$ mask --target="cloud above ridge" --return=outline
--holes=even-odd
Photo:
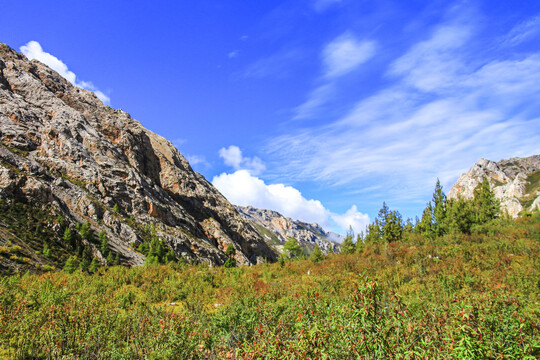
[[[337,214],[330,211],[318,200],[306,199],[298,189],[284,184],[267,184],[261,179],[251,174],[246,170],[239,170],[232,173],[223,173],[213,178],[212,183],[232,204],[243,206],[253,206],[257,208],[274,210],[287,217],[310,223],[317,223],[327,230],[333,230],[345,234],[351,226],[355,232],[363,231],[370,221],[368,215],[360,213],[354,204],[345,214]]]
[[[43,50],[39,42],[35,41],[31,41],[20,47],[20,51],[30,60],[35,59],[41,62],[57,72],[63,77],[74,85],[93,92],[104,104],[109,105],[110,103],[110,98],[101,91],[97,89],[92,82],[84,81],[79,81],[76,76],[75,73],[69,70],[67,65],[59,59],[53,55],[44,51]]]

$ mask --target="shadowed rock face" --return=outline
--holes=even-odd
[[[536,155],[525,158],[514,158],[506,159],[496,162],[484,159],[480,159],[467,173],[461,175],[451,189],[448,195],[450,199],[460,196],[469,199],[473,197],[475,187],[487,177],[491,188],[495,195],[501,202],[501,207],[503,211],[507,211],[510,216],[517,217],[522,210],[532,211],[540,207],[540,188],[539,183],[540,159],[540,155]]]
[[[156,224],[157,236],[164,241],[180,256],[192,261],[208,261],[214,264],[222,264],[226,259],[224,252],[229,243],[234,245],[238,264],[253,264],[265,258],[273,262],[277,256],[257,232],[203,176],[193,171],[187,161],[170,142],[146,129],[127,113],[104,105],[93,93],[74,86],[48,67],[35,60],[30,61],[4,44],[0,45],[0,198],[12,199],[51,206],[71,222],[89,222],[96,231],[106,230],[112,250],[120,253],[125,264],[140,265],[145,258],[132,248],[144,240],[140,229],[151,223]],[[117,204],[119,214],[111,210]]]

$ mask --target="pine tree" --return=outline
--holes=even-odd
[[[112,252],[109,252],[108,256],[106,257],[107,265],[110,266],[114,265],[114,257]]]
[[[79,267],[80,271],[84,272],[88,271],[90,264],[90,262],[84,257],[83,257],[80,262]]]
[[[100,264],[97,258],[93,258],[89,268],[89,272],[94,273],[96,273],[98,270],[100,266]]]
[[[48,245],[46,243],[43,248],[43,251],[42,252],[45,257],[50,257],[50,249]]]
[[[89,222],[85,222],[80,228],[79,233],[81,237],[82,238],[92,242],[93,239],[93,232],[91,229],[90,224]]]
[[[73,245],[73,234],[70,228],[68,227],[67,227],[64,232],[63,237],[64,242],[65,242],[68,244]]]
[[[448,222],[450,231],[455,232],[466,233],[470,233],[470,230],[473,225],[475,220],[475,216],[471,202],[461,198],[459,198],[449,202],[447,206],[448,211],[447,212],[449,222]]]
[[[224,264],[225,267],[228,268],[236,267],[237,265],[236,259],[234,257],[236,253],[236,251],[233,245],[234,244],[228,244],[227,249],[226,247],[225,253],[227,256],[228,257],[225,263]]]
[[[433,215],[433,209],[430,201],[424,210],[422,214],[421,220],[417,223],[415,227],[415,231],[425,237],[431,239],[434,237],[433,222],[432,213]]]
[[[324,255],[322,251],[319,246],[316,246],[310,256],[310,260],[315,263],[322,261],[324,259]]]
[[[379,219],[376,218],[373,223],[369,224],[366,231],[365,242],[367,244],[371,244],[380,243],[382,239],[381,232],[381,228],[380,224]]]
[[[382,230],[383,236],[383,242],[391,242],[400,241],[402,238],[403,228],[402,221],[402,217],[398,211],[388,211],[386,217],[384,226]]]
[[[78,267],[78,263],[77,258],[76,256],[72,256],[70,257],[69,257],[64,266],[64,271],[70,274],[71,274],[76,271]]]
[[[109,248],[107,236],[105,231],[103,229],[98,235],[98,239],[100,243],[100,251],[105,257],[107,256],[109,252]]]
[[[441,236],[448,232],[446,201],[446,196],[442,190],[439,179],[437,179],[436,185],[434,191],[432,200],[433,204],[432,211],[432,215],[433,231],[435,236]]]
[[[302,249],[300,247],[297,240],[293,237],[289,237],[287,241],[286,241],[284,245],[284,249],[288,252],[289,256],[289,258],[299,258],[304,254]]]
[[[339,251],[343,254],[354,254],[356,250],[356,246],[353,240],[353,234],[348,234],[345,238],[341,244],[341,251]]]
[[[482,224],[486,223],[495,218],[499,216],[500,210],[500,204],[491,190],[487,177],[482,182],[478,184],[474,191],[474,199],[472,203],[476,216],[475,217],[475,224]]]

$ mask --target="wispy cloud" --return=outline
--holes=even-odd
[[[525,21],[520,23],[514,27],[504,39],[504,43],[511,46],[514,46],[533,39],[536,38],[537,42],[540,35],[540,15],[537,15]]]
[[[295,63],[302,57],[301,51],[297,49],[290,49],[288,50],[284,50],[270,56],[262,58],[248,65],[246,69],[240,73],[240,77],[260,79],[267,78],[267,77],[280,78],[287,77],[291,68],[291,64]]]
[[[316,222],[328,230],[332,229],[343,234],[351,227],[357,232],[364,230],[369,222],[369,216],[360,213],[354,205],[345,214],[337,214],[330,212],[319,200],[306,199],[298,189],[282,184],[267,184],[261,179],[251,174],[246,170],[239,170],[231,174],[223,173],[213,178],[212,183],[225,197],[234,204],[244,206],[250,205],[262,209],[271,209],[279,212],[285,216],[311,223]]]
[[[388,196],[397,199],[415,199],[430,190],[437,176],[448,184],[481,156],[496,160],[504,157],[529,155],[538,151],[540,140],[540,105],[537,100],[540,94],[540,53],[509,59],[475,57],[468,45],[475,36],[475,25],[460,22],[441,24],[434,29],[428,39],[413,45],[405,53],[390,64],[386,73],[390,85],[371,96],[359,100],[346,115],[327,125],[303,129],[272,139],[268,150],[277,156],[279,163],[283,164],[281,176],[288,176],[292,179],[321,180],[336,185],[362,184],[369,177],[369,187],[374,181],[390,190]]]
[[[249,171],[252,175],[257,175],[266,169],[265,165],[260,158],[256,157],[251,158],[242,156],[242,152],[238,146],[232,145],[227,148],[221,148],[219,151],[219,156],[223,159],[225,164],[232,167],[236,170],[244,170]]]
[[[30,60],[35,59],[41,62],[57,72],[63,77],[74,85],[91,91],[105,104],[110,104],[110,98],[101,91],[96,88],[92,82],[86,81],[78,80],[74,72],[70,71],[65,63],[53,55],[44,51],[41,46],[37,41],[31,41],[20,47],[20,51]]]
[[[313,8],[318,12],[322,12],[333,6],[338,4],[342,2],[342,0],[315,0],[313,3]]]
[[[358,40],[349,33],[345,33],[334,40],[325,47],[322,53],[323,62],[325,67],[325,77],[332,78],[342,76],[352,71],[375,55],[375,42],[366,40],[362,41]]]
[[[321,84],[311,91],[306,101],[295,109],[295,113],[294,120],[308,118],[318,113],[323,105],[326,104],[335,92],[336,88],[336,83],[340,78],[352,72],[375,55],[376,41],[366,40],[361,41],[352,36],[348,31],[336,38],[325,46],[321,53],[324,70],[320,78]]]

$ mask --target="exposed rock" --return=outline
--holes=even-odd
[[[501,202],[501,209],[516,218],[522,210],[533,211],[540,203],[540,195],[537,190],[540,186],[539,176],[540,166],[540,155],[535,155],[525,158],[512,158],[503,160],[496,162],[484,159],[480,159],[467,173],[461,175],[448,194],[448,198],[456,198],[459,196],[469,199],[473,197],[475,187],[487,177],[491,188],[495,195]]]
[[[108,235],[111,248],[120,254],[123,262],[130,265],[140,265],[145,258],[131,247],[144,241],[143,226],[154,223],[158,238],[163,240],[180,256],[192,261],[206,261],[216,264],[221,264],[227,259],[223,252],[229,242],[236,247],[238,264],[253,264],[264,258],[272,261],[276,260],[276,254],[265,242],[258,233],[203,176],[193,171],[188,162],[170,142],[146,129],[126,112],[105,106],[92,92],[73,86],[57,73],[36,60],[30,61],[4,44],[0,44],[0,199],[12,199],[51,206],[70,222],[89,222],[96,233],[104,229]],[[119,213],[111,211],[116,204]]]
[[[278,251],[283,252],[283,245],[289,237],[294,237],[305,250],[310,251],[316,246],[319,246],[323,252],[327,253],[331,250],[335,252],[339,251],[339,244],[333,241],[339,239],[339,235],[325,231],[321,226],[316,223],[311,224],[285,217],[276,211],[260,209],[249,206],[244,207],[240,206],[235,206],[239,213],[246,219],[258,225],[259,231],[266,241],[275,246]]]

